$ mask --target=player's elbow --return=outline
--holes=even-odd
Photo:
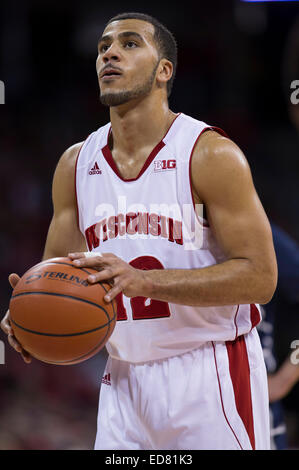
[[[271,286],[265,286],[263,290],[259,295],[259,299],[255,302],[262,305],[266,304],[270,302],[274,294],[276,289],[275,288],[271,288]]]
[[[277,284],[277,277],[278,279],[277,269],[276,265],[270,267],[265,271],[264,269],[262,273],[260,273],[259,280],[258,296],[259,298],[256,303],[262,304],[266,304],[270,302],[276,290]]]

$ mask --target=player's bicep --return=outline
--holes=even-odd
[[[247,259],[256,266],[262,266],[272,272],[276,271],[276,262],[272,238],[272,234],[269,222],[256,191],[253,183],[250,169],[246,159],[238,147],[226,138],[219,143],[212,147],[213,154],[206,158],[203,165],[203,170],[197,180],[200,196],[206,206],[209,223],[218,242],[228,259],[239,258]]]
[[[263,208],[252,183],[244,175],[238,182],[233,184],[225,183],[218,187],[216,192],[208,198],[206,202],[208,219],[212,230],[218,242],[223,249],[228,258],[234,258],[239,257],[253,259],[269,249],[272,251],[272,237],[269,223]]]
[[[247,197],[243,199],[243,205],[240,200],[237,205],[229,206],[224,206],[220,203],[213,201],[208,206],[208,216],[212,230],[227,259],[241,259],[248,260],[256,271],[266,273],[275,276],[276,267],[275,256],[272,244],[272,237],[270,227],[267,219],[258,199],[253,194],[251,199]]]

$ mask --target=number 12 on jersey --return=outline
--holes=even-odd
[[[130,299],[132,314],[132,319],[137,320],[150,319],[168,317],[171,315],[168,303],[161,301],[138,296]],[[149,270],[152,269],[165,269],[158,259],[150,256],[142,256],[132,260],[129,264],[133,267],[137,269]],[[122,292],[116,297],[117,307],[117,321],[123,321],[128,320],[127,310],[124,305]]]

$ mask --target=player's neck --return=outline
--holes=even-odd
[[[150,96],[140,101],[131,102],[118,107],[110,108],[110,116],[112,128],[113,142],[111,143],[113,150],[122,155],[137,155],[140,150],[146,147],[154,147],[164,136],[176,115],[169,109],[167,100],[163,101],[155,99],[155,97]]]

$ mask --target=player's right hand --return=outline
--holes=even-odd
[[[10,316],[9,309],[1,322],[1,328],[4,332],[4,333],[8,335],[8,341],[11,346],[19,353],[21,354],[25,363],[30,363],[32,359],[31,355],[26,351],[22,348],[22,346],[17,340],[14,335],[13,330],[11,326],[10,320]],[[9,278],[9,282],[12,288],[14,288],[17,284],[20,278],[17,274],[10,274]]]

